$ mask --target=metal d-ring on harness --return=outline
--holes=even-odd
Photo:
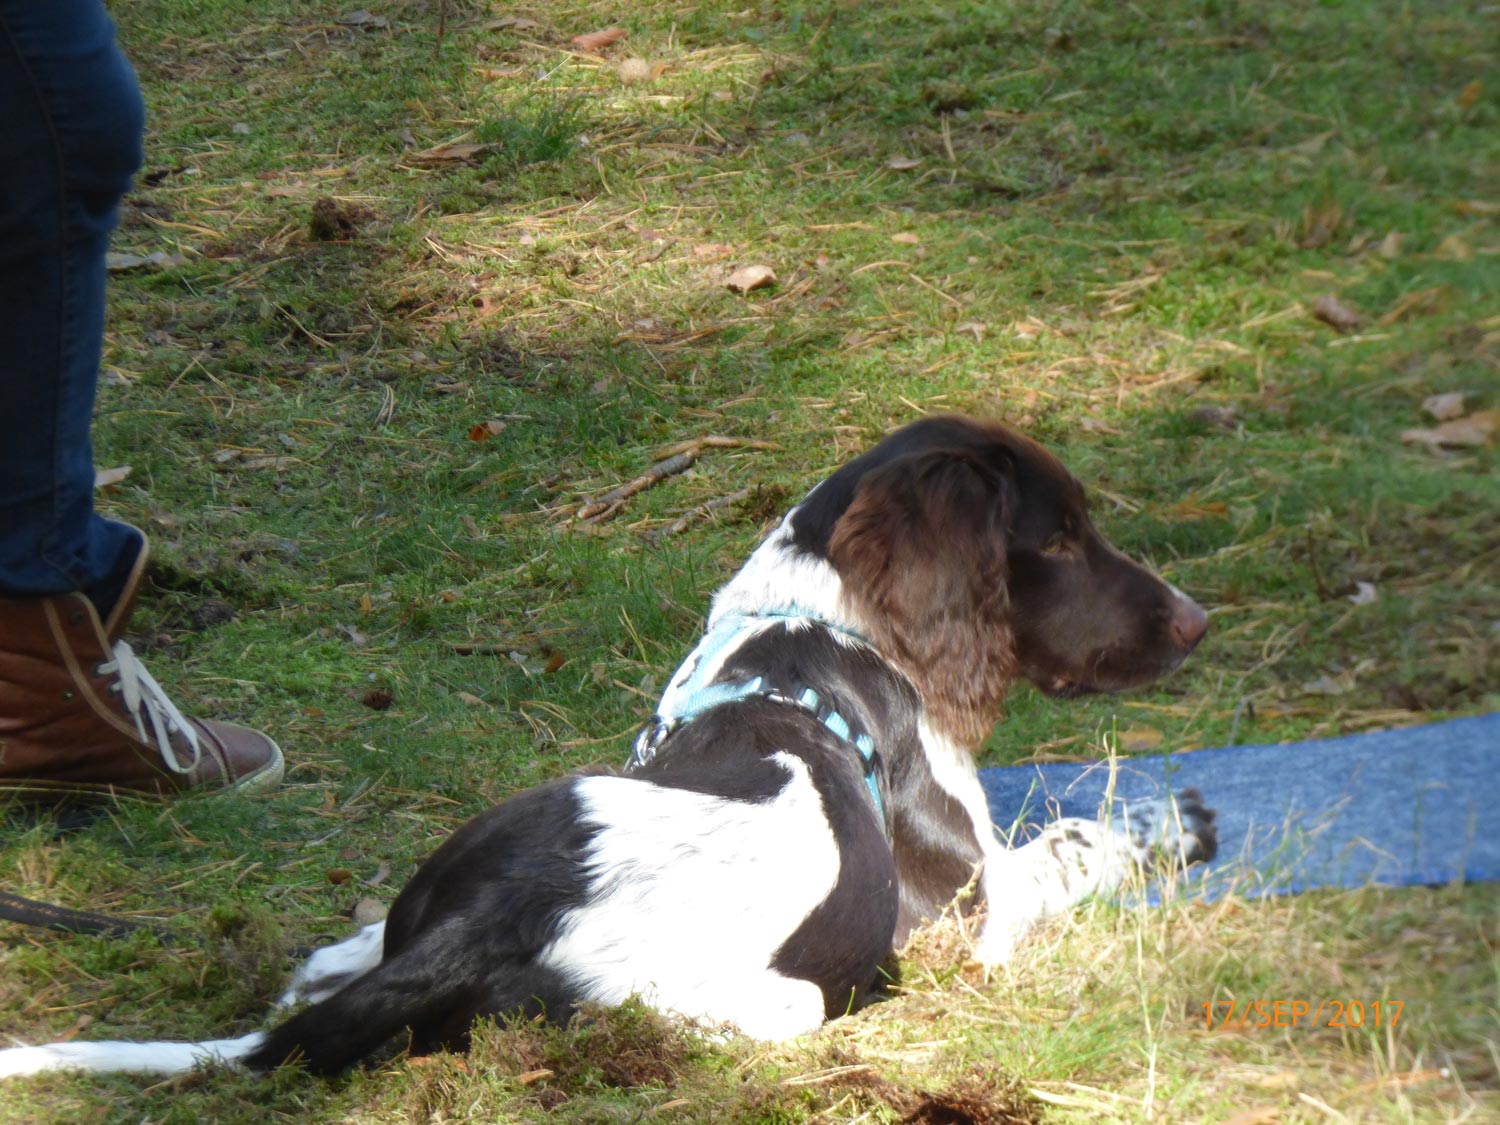
[[[857,634],[831,626],[810,615],[793,612],[778,612],[753,615],[728,615],[716,622],[699,646],[696,662],[686,681],[663,697],[662,710],[640,734],[625,768],[628,773],[650,762],[669,736],[709,710],[725,704],[755,697],[796,707],[813,715],[836,737],[854,747],[861,758],[865,783],[880,819],[885,820],[884,804],[879,787],[877,746],[869,733],[854,734],[850,722],[822,699],[816,690],[808,686],[790,695],[766,685],[760,675],[742,683],[703,683],[717,671],[715,657],[745,630],[764,623],[766,619],[811,621],[863,641]]]

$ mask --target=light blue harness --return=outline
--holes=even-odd
[[[854,734],[848,720],[823,702],[818,692],[809,686],[792,695],[766,686],[760,675],[739,683],[709,683],[710,671],[717,672],[718,656],[746,631],[770,620],[805,620],[866,643],[864,638],[849,630],[828,624],[809,614],[790,611],[767,611],[755,615],[727,614],[714,624],[696,650],[696,661],[686,681],[669,693],[677,702],[670,708],[665,707],[638,736],[626,767],[627,773],[652,761],[661,745],[672,734],[709,710],[729,703],[755,697],[794,706],[814,716],[839,739],[855,747],[863,763],[863,775],[878,815],[885,820],[885,810],[878,783],[875,740],[867,733]]]

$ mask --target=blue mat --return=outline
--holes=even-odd
[[[1217,814],[1220,853],[1210,866],[1195,868],[1188,893],[1211,898],[1230,890],[1251,897],[1366,884],[1423,885],[1500,880],[1500,713],[1412,728],[1279,745],[1237,746],[1173,755],[1117,759],[1113,767],[1114,793],[1124,798],[1156,796],[1171,788],[1197,787]],[[980,775],[995,823],[1020,843],[1055,816],[1096,817],[1111,781],[1110,763],[1053,763],[981,770]]]

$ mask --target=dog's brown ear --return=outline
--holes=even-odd
[[[1006,529],[1016,501],[1012,468],[963,451],[935,451],[901,458],[869,473],[858,485],[853,500],[833,530],[828,554],[843,583],[844,594],[876,645],[911,678],[923,696],[930,720],[967,746],[977,746],[1000,716],[1000,705],[1017,672],[1006,585]]]

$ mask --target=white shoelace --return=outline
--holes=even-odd
[[[113,660],[98,666],[98,675],[113,675],[119,678],[121,695],[143,741],[154,742],[167,766],[178,774],[188,774],[201,763],[202,753],[196,731],[173,703],[159,684],[134,654],[127,642],[119,641],[113,647]],[[192,753],[192,760],[185,765],[180,761],[171,740],[172,732],[179,733]],[[149,720],[150,734],[146,728]]]

